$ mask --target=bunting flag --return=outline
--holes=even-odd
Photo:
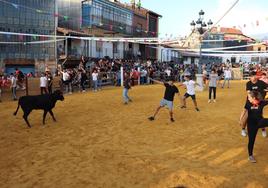
[[[63,16],[65,21],[67,21],[69,17],[67,16]]]
[[[43,11],[38,9],[36,9],[36,12],[39,13],[43,13]]]
[[[24,38],[23,35],[19,35],[19,39],[21,42]]]
[[[19,7],[19,5],[12,3],[11,3],[14,8],[18,9]]]

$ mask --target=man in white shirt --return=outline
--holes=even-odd
[[[43,93],[47,94],[48,93],[47,90],[47,78],[43,72],[40,78],[40,85],[41,95],[45,94]]]
[[[10,87],[12,92],[13,100],[17,100],[16,92],[17,84],[17,78],[12,72],[11,75],[11,79],[10,77],[11,82],[11,86]]]
[[[224,82],[222,86],[223,89],[227,80],[228,84],[227,88],[228,87],[229,88],[230,87],[230,83],[229,83],[232,77],[232,73],[229,67],[227,67],[224,71]]]
[[[182,99],[182,104],[181,109],[186,108],[186,99],[189,97],[191,97],[195,106],[196,111],[200,111],[197,105],[195,93],[195,85],[199,85],[196,82],[191,79],[191,76],[187,75],[186,74],[185,79],[186,81],[179,85],[180,86],[184,86],[182,85],[186,86],[187,91],[186,92]]]
[[[141,72],[141,84],[146,84],[147,80],[146,81],[147,73],[146,69],[143,69]]]
[[[72,86],[70,74],[66,71],[66,69],[62,72],[61,70],[62,75],[62,79],[63,83],[64,84],[66,89],[66,93],[72,94]]]
[[[165,72],[169,78],[171,75],[171,70],[170,69],[166,69]]]
[[[95,93],[97,91],[98,87],[98,75],[97,70],[94,70],[92,74],[93,88]]]

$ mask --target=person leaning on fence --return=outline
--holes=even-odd
[[[97,73],[98,71],[98,90],[101,90],[102,86],[103,72],[102,73],[101,69],[98,69]]]
[[[84,69],[80,69],[79,71],[81,75],[80,78],[81,79],[80,82],[81,87],[82,91],[83,92],[87,91],[85,89],[85,83],[87,79],[86,72]]]
[[[43,73],[42,72],[40,79],[40,87],[41,95],[45,94],[43,93],[47,94],[48,93],[47,90],[47,78],[45,74]]]
[[[17,84],[17,75],[14,75],[12,72],[11,75],[10,79],[11,83],[10,88],[11,88],[12,96],[14,101],[17,100],[16,92]]]
[[[120,70],[118,71],[117,71],[116,75],[117,85],[115,86],[121,86],[121,70]]]
[[[93,87],[93,89],[95,93],[98,89],[98,73],[96,69],[95,69],[92,74],[91,77],[92,75]]]
[[[47,78],[48,84],[47,83],[48,87],[48,93],[51,94],[52,94],[53,81],[53,77],[51,73],[52,72],[48,72],[47,74]]]
[[[217,85],[221,87],[221,80],[223,77],[224,72],[222,66],[219,66],[217,70],[218,78],[218,84]]]
[[[66,90],[66,93],[72,94],[71,82],[71,78],[70,75],[66,70],[65,68],[62,73],[62,71],[61,70],[62,76],[62,81],[65,86]]]
[[[22,71],[17,68],[15,69],[15,73],[17,80],[17,86],[21,87],[20,88],[20,89],[25,90],[26,89],[24,85],[23,86],[25,77]]]
[[[140,84],[142,84],[142,85],[147,83],[147,73],[146,69],[143,69],[141,72]]]

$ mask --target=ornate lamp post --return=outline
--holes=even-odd
[[[192,28],[193,31],[197,31],[200,35],[200,57],[198,65],[198,72],[199,76],[197,76],[198,82],[200,86],[201,84],[201,89],[199,90],[203,90],[203,82],[198,80],[200,79],[199,77],[201,73],[202,74],[202,63],[203,65],[202,58],[202,42],[203,38],[202,36],[206,31],[208,29],[213,25],[213,21],[212,23],[211,18],[207,23],[204,21],[204,17],[205,13],[202,9],[199,13],[199,17],[197,21],[195,21],[193,20],[190,24]],[[202,81],[202,76],[201,74],[201,79]]]

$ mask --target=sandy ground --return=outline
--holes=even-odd
[[[268,139],[262,138],[259,131],[255,147],[256,164],[252,164],[247,161],[247,138],[240,137],[240,128],[238,124],[238,119],[245,100],[245,82],[232,82],[232,89],[218,89],[218,102],[214,104],[207,104],[207,91],[196,94],[201,112],[195,112],[191,100],[189,100],[187,110],[175,109],[175,123],[170,123],[166,108],[161,112],[155,122],[150,122],[146,119],[153,113],[163,95],[164,89],[161,85],[134,87],[130,94],[135,102],[126,106],[121,103],[121,88],[107,88],[98,93],[74,94],[66,97],[65,102],[59,102],[54,110],[58,122],[54,123],[49,115],[45,126],[41,126],[42,112],[38,111],[33,111],[30,116],[30,122],[34,128],[28,129],[22,118],[21,110],[15,118],[12,114],[17,106],[16,102],[8,102],[0,103],[0,187],[18,187],[22,188],[37,187],[89,187],[98,188],[107,187],[111,188],[132,187],[146,188],[185,187],[268,187]],[[179,105],[178,98],[174,104]]]

